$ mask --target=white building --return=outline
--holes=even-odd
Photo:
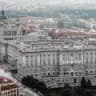
[[[82,40],[81,45],[79,42],[77,45],[77,41],[73,40],[70,41],[73,41],[68,43],[68,38],[67,40],[63,40],[57,39],[58,40],[53,40],[49,38],[39,38],[40,39],[36,39],[32,40],[29,44],[25,39],[24,43],[28,43],[27,46],[26,46],[22,48],[24,49],[20,50],[20,54],[18,60],[18,78],[21,80],[24,76],[31,75],[36,78],[46,83],[48,87],[53,87],[64,86],[65,83],[68,83],[72,85],[77,85],[79,84],[82,77],[85,76],[91,80],[92,82],[92,84],[96,84],[95,80],[96,78],[95,73],[96,75],[96,46],[86,44],[89,42],[84,42],[87,40]],[[42,37],[42,34],[41,36]],[[44,34],[43,36],[44,37]],[[46,34],[45,36],[46,37]]]

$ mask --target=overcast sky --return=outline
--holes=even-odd
[[[95,3],[96,5],[96,0],[0,0],[0,1],[5,2],[11,2],[19,4],[20,3],[25,3],[23,4],[30,3],[28,4],[33,3],[39,3],[37,2],[44,3],[51,3],[49,2],[53,3],[57,2],[55,3],[63,3],[61,2],[66,3]]]
[[[73,5],[75,5],[73,4],[80,6],[78,5],[82,6],[83,5],[84,6],[85,4],[85,7],[89,7],[87,6],[90,5],[93,7],[93,5],[96,6],[96,0],[0,0],[0,6],[4,6],[3,7],[7,5],[7,7],[9,3],[10,7],[12,5],[13,6],[15,5],[19,6],[24,5],[22,6],[26,5],[24,6],[28,5],[26,6],[34,4],[33,5],[39,4],[43,5],[47,5],[50,4],[48,5],[56,4],[60,5],[61,4],[66,6],[69,5],[67,6]]]

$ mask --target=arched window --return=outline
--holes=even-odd
[[[90,74],[93,74],[93,71],[90,71]]]
[[[57,72],[57,75],[59,75],[59,72]]]
[[[75,73],[71,72],[71,76],[75,75],[73,74]]]
[[[48,73],[48,76],[50,76],[50,73]]]
[[[75,75],[78,76],[78,72],[75,72]]]
[[[77,81],[76,77],[75,79],[74,77],[74,83],[78,82]]]
[[[84,72],[88,75],[90,73],[87,71]]]
[[[65,75],[66,75],[65,71],[64,74]]]
[[[79,75],[83,74],[81,73],[83,72],[79,72]]]

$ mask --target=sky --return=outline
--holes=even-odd
[[[24,4],[28,3],[32,3],[32,2],[34,3],[39,2],[43,3],[46,2],[44,3],[49,2],[56,3],[54,2],[59,2],[63,3],[61,2],[68,3],[75,3],[73,2],[78,3],[78,2],[81,3],[89,3],[87,2],[92,3],[96,3],[96,0],[0,0],[0,1],[4,2],[2,1],[7,2],[21,3],[26,3]]]
[[[90,4],[93,8],[93,5],[96,6],[96,0],[0,0],[0,5],[1,7],[5,7],[8,6],[6,7],[11,6],[18,6],[18,7],[22,6],[35,5],[39,5],[37,4],[44,5],[56,5],[54,4],[67,6],[72,6],[76,5],[77,7],[77,5],[82,7],[82,4],[84,6],[85,4],[85,7],[88,7]]]

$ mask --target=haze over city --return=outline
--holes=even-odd
[[[95,0],[56,0],[58,1],[54,0],[0,0],[0,10],[1,8],[16,9],[16,8],[23,9],[23,8],[26,9],[28,7],[36,6],[41,5],[39,6],[51,5],[55,5],[62,6],[66,8],[66,7],[70,8],[70,6],[74,8],[96,8],[96,4]]]
[[[56,96],[96,96],[96,0],[0,0],[0,96]]]

